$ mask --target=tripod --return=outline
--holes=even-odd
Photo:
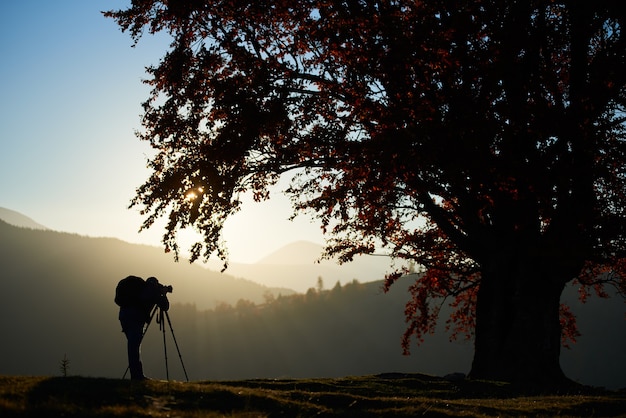
[[[167,380],[169,381],[169,373],[167,352],[165,324],[163,318],[165,317],[169,326],[172,337],[176,347],[177,351],[187,382],[189,382],[189,380],[178,344],[176,339],[168,312],[155,305],[150,316],[149,320],[145,326],[142,333],[141,338],[142,341],[155,315],[159,312],[157,316],[157,323],[159,323],[160,329],[162,331],[163,339],[165,363]],[[123,380],[130,369],[130,365],[129,364],[122,378]]]

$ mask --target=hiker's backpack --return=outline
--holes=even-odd
[[[135,276],[129,276],[121,280],[120,280],[116,288],[115,297],[114,302],[121,307],[136,306],[140,306],[140,294],[146,283],[142,278]]]

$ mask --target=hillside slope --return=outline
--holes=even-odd
[[[450,343],[442,327],[419,347],[413,347],[411,356],[401,356],[400,339],[405,327],[403,313],[411,277],[402,278],[387,294],[381,292],[381,282],[352,283],[322,291],[310,290],[305,294],[287,295],[288,291],[276,292],[245,280],[239,280],[183,262],[175,263],[157,248],[129,244],[115,239],[83,237],[76,235],[19,228],[0,222],[0,286],[3,300],[0,304],[0,326],[3,330],[0,348],[0,374],[33,375],[58,375],[60,362],[66,355],[71,363],[71,374],[120,378],[126,367],[125,340],[117,320],[117,308],[112,301],[116,280],[128,274],[153,275],[174,286],[170,314],[183,359],[192,380],[294,377],[335,377],[393,372],[439,374],[469,371],[473,349],[471,342]],[[563,350],[562,365],[567,375],[582,383],[613,388],[626,387],[626,323],[623,319],[624,304],[618,299],[608,301],[591,299],[587,306],[572,302],[583,335],[571,350]],[[163,342],[158,324],[152,324],[143,347],[145,368],[152,377],[165,378]],[[183,380],[177,354],[167,331],[170,374],[174,379]],[[568,289],[565,299],[575,300],[575,289]]]
[[[38,223],[32,219],[16,211],[11,210],[0,206],[0,220],[1,220],[11,225],[20,227],[36,229],[40,229],[44,230],[48,228]]]
[[[101,375],[108,369],[112,375],[114,370],[124,364],[124,349],[117,316],[119,308],[113,302],[115,287],[120,279],[131,274],[143,277],[156,276],[164,283],[173,285],[174,291],[169,297],[172,303],[183,303],[203,309],[211,308],[221,303],[235,304],[240,298],[263,303],[268,295],[293,294],[289,289],[270,289],[252,282],[211,271],[182,261],[177,263],[157,248],[126,243],[117,239],[84,237],[72,234],[15,227],[0,220],[0,288],[3,292],[0,307],[0,326],[3,330],[0,352],[0,373],[17,374],[54,374],[58,369],[58,362],[66,353],[73,361],[75,369],[81,373]]]
[[[494,382],[451,381],[421,374],[386,374],[373,376],[348,377],[337,379],[296,379],[246,380],[222,382],[163,382],[157,381],[135,384],[115,379],[98,379],[79,377],[0,377],[0,417],[43,417],[62,416],[107,417],[115,418],[132,417],[174,416],[182,418],[219,417],[243,418],[284,416],[305,418],[310,417],[409,418],[421,416],[432,417],[585,417],[623,417],[626,406],[626,393],[584,388],[572,388],[566,393],[536,395],[536,391],[524,391]]]

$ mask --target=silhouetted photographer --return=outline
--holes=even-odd
[[[120,306],[119,315],[120,322],[127,339],[128,364],[132,380],[143,380],[147,379],[143,371],[140,349],[142,340],[146,330],[158,307],[161,312],[161,316],[169,310],[169,303],[166,294],[172,292],[172,286],[165,286],[159,283],[155,277],[150,277],[146,280],[136,276],[128,276],[120,281],[116,288],[115,303]]]

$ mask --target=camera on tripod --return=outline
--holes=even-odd
[[[168,293],[172,293],[173,291],[173,287],[170,285],[160,285],[160,289],[161,295],[165,296]]]
[[[157,278],[152,276],[153,277],[149,277],[146,281],[148,285],[152,286],[157,288],[161,296],[166,296],[167,293],[172,293],[173,289],[174,288],[170,285],[163,285],[159,282]]]

